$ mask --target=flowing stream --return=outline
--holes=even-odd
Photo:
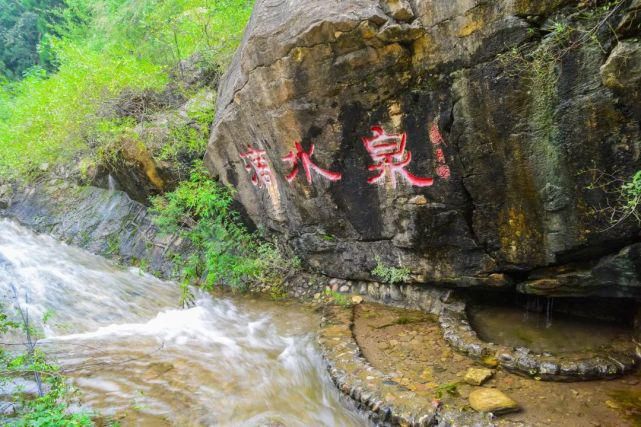
[[[104,259],[61,243],[50,237],[37,235],[9,220],[0,219],[0,292],[5,305],[17,299],[34,323],[50,318],[42,327],[46,336],[42,343],[48,355],[57,361],[79,387],[83,406],[108,415],[119,415],[123,426],[198,426],[203,425],[246,426],[362,426],[368,423],[343,401],[329,379],[315,344],[315,334],[319,318],[307,308],[293,303],[277,303],[251,298],[215,299],[208,295],[200,295],[195,306],[188,309],[178,308],[179,292],[177,284],[159,280],[136,269],[123,269]]]

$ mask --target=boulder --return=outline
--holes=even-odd
[[[607,52],[618,43],[612,31],[598,30],[597,43],[584,37],[555,57],[559,36],[545,23],[564,19],[578,29],[570,38],[591,30],[596,23],[576,18],[576,3],[561,0],[540,2],[504,0],[489,2],[455,0],[446,2],[345,0],[338,9],[333,2],[314,0],[293,2],[258,0],[240,47],[219,87],[217,111],[205,160],[212,174],[237,189],[237,198],[251,221],[287,241],[309,269],[345,280],[376,280],[371,271],[378,265],[410,268],[410,282],[464,286],[506,287],[540,269],[578,262],[594,265],[602,258],[616,254],[634,241],[641,227],[631,216],[611,228],[609,207],[617,190],[601,183],[604,175],[626,180],[638,169],[641,111],[635,97],[617,92],[617,84],[634,84],[635,70],[625,70],[617,50],[634,51],[637,42],[621,40],[609,56]],[[612,295],[625,295],[629,271],[606,284]],[[610,15],[608,25],[615,29],[627,6]]]
[[[407,0],[386,0],[382,2],[382,5],[387,14],[393,18],[398,21],[409,21],[413,19],[415,15],[410,4]]]

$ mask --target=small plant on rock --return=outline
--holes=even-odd
[[[593,169],[583,172],[591,175],[589,186],[585,187],[589,190],[599,190],[603,192],[605,196],[605,203],[594,208],[595,214],[600,214],[607,217],[608,226],[601,231],[606,231],[622,223],[631,218],[638,223],[641,223],[641,213],[639,208],[641,207],[641,171],[637,171],[630,178],[626,180],[620,176]]]
[[[391,284],[406,282],[410,280],[411,276],[410,277],[411,271],[408,267],[395,267],[386,265],[382,262],[381,258],[377,256],[376,259],[377,263],[376,267],[372,270],[372,274],[380,278],[383,282]]]
[[[333,303],[334,303],[342,307],[349,307],[353,304],[352,303],[349,297],[340,293],[339,292],[328,289],[325,290],[325,295],[329,297]]]
[[[451,396],[459,396],[458,388],[459,382],[450,382],[452,383],[447,383],[439,385],[435,390],[435,398],[440,399],[447,394]]]

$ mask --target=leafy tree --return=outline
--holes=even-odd
[[[0,177],[9,178],[34,176],[41,164],[67,161],[75,157],[89,157],[95,154],[98,141],[105,140],[99,127],[104,123],[104,109],[124,91],[163,90],[171,71],[182,70],[182,60],[196,57],[210,70],[224,70],[241,38],[242,32],[252,10],[254,0],[0,0],[0,39],[7,30],[14,27],[18,17],[30,10],[39,16],[35,39],[40,38],[37,58],[31,55],[31,68],[23,69],[29,61],[22,64],[22,80],[3,83],[0,64]],[[5,65],[11,61],[4,58],[4,46],[0,40],[0,63],[11,80],[19,75]]]
[[[53,70],[53,58],[51,54],[51,50],[47,48],[47,36],[64,5],[62,0],[0,0],[0,73],[11,79],[19,79],[30,67],[37,66],[49,70]]]

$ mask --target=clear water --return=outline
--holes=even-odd
[[[597,350],[604,346],[608,346],[616,341],[629,342],[631,338],[630,331],[622,326],[592,319],[581,318],[558,313],[547,313],[529,312],[519,307],[513,306],[474,306],[469,309],[468,313],[472,326],[482,340],[512,347],[526,347],[536,352],[562,353],[588,350]]]
[[[315,333],[319,318],[303,306],[248,299],[216,299],[202,293],[194,307],[187,309],[178,308],[179,293],[176,284],[159,280],[136,269],[123,269],[104,259],[58,242],[48,236],[38,236],[10,221],[0,219],[0,293],[5,304],[18,301],[37,322],[48,312],[54,314],[43,328],[46,337],[41,343],[81,390],[83,405],[109,415],[124,414],[121,425],[150,426],[176,425],[181,426],[217,425],[224,426],[364,426],[368,422],[344,403],[329,379],[315,344]]]

